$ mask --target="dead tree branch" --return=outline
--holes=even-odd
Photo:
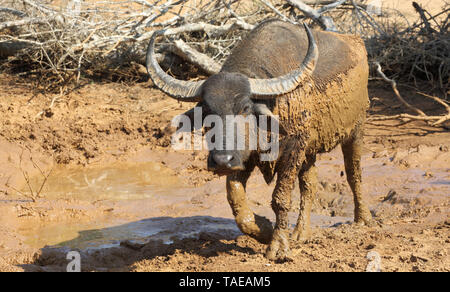
[[[379,62],[374,62],[374,63],[377,67],[377,71],[381,78],[387,82],[390,83],[393,90],[398,100],[405,106],[412,111],[416,113],[420,116],[426,116],[424,112],[409,104],[401,95],[397,88],[397,84],[395,80],[391,79],[388,78],[383,72],[381,66]]]
[[[288,3],[303,12],[307,17],[312,19],[318,23],[324,30],[331,31],[339,31],[336,27],[332,18],[321,14],[336,7],[347,0],[341,0],[331,4],[325,9],[320,12],[314,9],[307,5],[303,2],[299,0],[287,0]]]
[[[221,69],[221,65],[216,62],[212,59],[206,55],[199,52],[188,45],[187,45],[183,40],[179,39],[174,42],[175,48],[174,52],[179,56],[197,66],[201,68],[207,73],[211,75],[218,73]]]
[[[14,72],[19,71],[20,76],[29,76],[48,81],[55,92],[72,80],[78,81],[88,74],[105,76],[105,71],[119,72],[119,67],[125,71],[131,68],[133,73],[143,71],[136,64],[143,64],[147,41],[153,34],[154,30],[164,30],[165,39],[155,47],[162,59],[169,54],[175,54],[181,58],[174,58],[179,62],[183,60],[193,64],[208,74],[215,73],[238,41],[250,30],[263,20],[275,17],[295,24],[310,19],[323,29],[361,35],[365,41],[370,60],[377,60],[389,74],[394,70],[396,79],[401,83],[406,78],[415,82],[418,75],[422,76],[439,87],[446,96],[448,89],[449,59],[448,18],[438,25],[438,17],[444,15],[448,8],[433,16],[416,4],[419,20],[417,24],[398,27],[384,24],[386,11],[383,7],[383,17],[367,12],[366,1],[348,0],[289,0],[283,1],[263,0],[247,1],[229,0],[178,0],[156,1],[143,0],[99,1],[63,1],[67,6],[48,4],[54,2],[39,0],[23,0],[19,1],[5,1],[0,8],[0,68],[5,69],[16,66]],[[413,113],[420,115],[416,108]]]
[[[0,7],[0,12],[7,13],[20,17],[25,17],[26,15],[27,14],[23,12],[18,10],[6,7]]]
[[[398,100],[405,106],[412,111],[416,112],[418,115],[401,114],[390,116],[376,117],[372,117],[368,120],[372,121],[376,121],[393,120],[399,119],[406,122],[416,120],[426,121],[429,125],[434,126],[439,126],[446,122],[450,120],[450,106],[442,100],[437,97],[428,95],[423,93],[418,93],[424,96],[433,100],[441,105],[445,108],[447,113],[443,115],[439,116],[431,116],[427,115],[421,110],[413,106],[404,100],[404,99],[400,94],[397,88],[397,85],[394,79],[389,79],[382,71],[381,65],[377,62],[375,62],[377,69],[378,74],[380,75],[382,79],[391,84],[391,86]]]
[[[294,24],[297,24],[297,22],[293,21],[289,18],[287,17],[270,3],[268,1],[264,0],[260,0],[263,4],[270,8],[273,12],[283,20]]]
[[[29,17],[31,18],[26,18],[19,20],[9,21],[1,23],[0,24],[0,30],[3,30],[8,28],[26,25],[33,24],[45,23],[49,20],[46,19],[38,18]]]

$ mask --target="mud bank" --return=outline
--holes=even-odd
[[[166,98],[147,83],[130,86],[119,84],[88,84],[61,96],[36,94],[28,87],[1,75],[0,102],[0,236],[0,271],[64,271],[67,264],[66,255],[69,250],[79,250],[82,256],[82,270],[91,271],[364,271],[368,263],[366,256],[369,251],[378,251],[382,260],[382,271],[449,271],[450,157],[450,133],[444,128],[430,128],[422,123],[412,123],[399,127],[393,122],[367,124],[363,162],[364,195],[379,226],[369,228],[350,225],[353,215],[352,195],[346,181],[340,148],[319,157],[319,192],[313,206],[314,237],[303,243],[292,243],[294,262],[277,265],[263,258],[264,246],[242,235],[236,227],[226,198],[225,179],[206,172],[206,152],[176,152],[169,148],[171,131],[168,126],[172,117],[190,108],[191,104],[181,104]],[[259,214],[275,220],[270,206],[272,187],[265,185],[262,175],[256,172],[247,184],[251,207]],[[371,88],[370,95],[378,98],[371,108],[370,114],[395,114],[399,109],[390,91],[378,86]],[[291,223],[296,222],[300,194],[296,186],[290,217]],[[52,170],[36,202],[29,199],[30,188],[36,192],[43,183],[43,174]],[[420,104],[428,111],[433,111],[433,104]],[[47,108],[56,96],[55,106]]]

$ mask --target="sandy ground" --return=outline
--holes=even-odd
[[[369,262],[366,255],[374,250],[381,256],[382,271],[450,271],[450,221],[450,132],[444,128],[431,128],[422,123],[412,123],[396,127],[397,122],[369,123],[366,130],[363,163],[364,194],[374,217],[380,224],[375,227],[358,227],[351,224],[353,213],[352,195],[345,179],[342,157],[339,149],[321,156],[319,162],[319,192],[313,208],[314,235],[307,242],[291,242],[294,262],[276,264],[263,258],[264,246],[241,234],[235,225],[226,198],[224,178],[206,172],[205,152],[174,151],[170,147],[170,120],[177,114],[189,109],[190,104],[181,104],[166,97],[147,83],[133,85],[119,84],[87,84],[62,96],[34,94],[30,87],[2,74],[0,78],[0,125],[0,271],[65,271],[67,264],[66,255],[69,250],[79,250],[82,256],[82,269],[86,271],[364,271]],[[248,191],[252,207],[258,213],[274,219],[270,206],[272,186],[266,186],[260,173],[255,173],[249,182]],[[372,107],[369,114],[393,114],[403,110],[385,84],[371,84]],[[417,103],[423,99],[407,91],[410,100],[428,112],[440,113],[433,103]],[[53,170],[35,203],[30,200],[30,188],[37,194],[49,170]],[[296,223],[299,192],[296,186],[291,223]]]

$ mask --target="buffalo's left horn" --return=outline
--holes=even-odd
[[[178,80],[165,73],[160,66],[155,58],[154,47],[155,40],[157,36],[164,35],[165,30],[161,30],[159,31],[155,31],[152,36],[147,50],[146,61],[146,67],[149,75],[154,84],[164,92],[174,98],[183,101],[193,102],[197,102],[201,101],[201,87],[204,81],[196,81],[198,82]]]
[[[249,80],[252,94],[263,98],[264,99],[271,98],[274,96],[285,94],[297,88],[300,83],[304,80],[306,76],[311,76],[312,72],[313,72],[318,59],[318,49],[313,36],[308,26],[304,23],[304,27],[307,34],[309,44],[306,56],[299,68],[285,75],[279,77],[268,79],[256,79],[250,78]]]

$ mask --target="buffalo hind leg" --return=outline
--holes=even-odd
[[[245,234],[246,234],[262,243],[267,244],[271,241],[273,230],[271,222],[267,218],[254,214],[249,207],[246,194],[246,183],[252,171],[241,171],[234,174],[227,176],[227,181],[226,185],[227,189],[227,198],[230,205],[237,224],[240,230]]]
[[[300,198],[300,204],[299,215],[298,219],[297,224],[292,235],[293,239],[298,241],[307,239],[311,236],[310,216],[312,203],[317,192],[317,169],[315,165],[316,156],[315,155],[311,157],[308,157],[307,162],[303,168],[300,172],[299,176]]]
[[[344,158],[345,168],[348,182],[353,193],[355,209],[354,214],[354,219],[355,223],[359,224],[372,225],[372,217],[367,205],[363,202],[361,184],[361,165],[360,165],[363,143],[362,127],[357,129],[352,137],[342,143],[342,150]]]

